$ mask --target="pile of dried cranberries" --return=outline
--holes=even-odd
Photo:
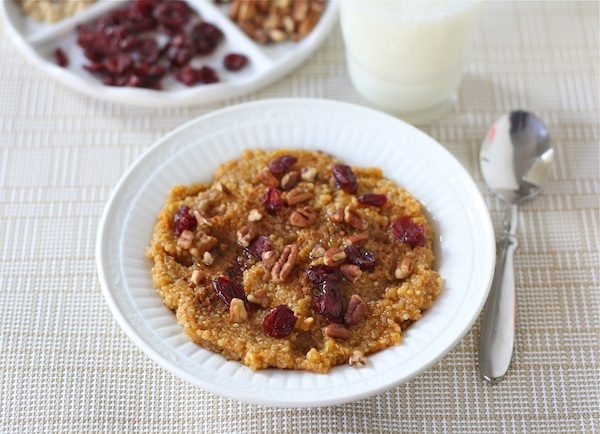
[[[213,24],[203,21],[195,11],[183,0],[135,0],[124,7],[112,10],[94,22],[79,26],[77,42],[90,62],[84,65],[86,69],[101,79],[104,84],[114,86],[126,86],[161,89],[161,79],[171,72],[177,80],[188,86],[219,82],[219,76],[211,66],[193,67],[192,60],[197,56],[211,55],[224,38],[223,32]],[[236,71],[244,67],[249,60],[243,54],[231,53],[224,57],[223,65],[227,70]],[[65,67],[69,62],[62,50],[56,49],[57,63]]]

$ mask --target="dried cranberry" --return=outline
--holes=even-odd
[[[145,62],[152,64],[158,61],[159,55],[159,51],[157,42],[153,39],[144,39],[140,44],[136,51],[137,52],[133,54],[137,60]]]
[[[197,225],[197,221],[195,217],[191,212],[189,207],[183,204],[176,213],[173,220],[173,226],[175,234],[178,236],[185,230],[194,230]]]
[[[92,62],[83,66],[85,69],[91,72],[100,72],[105,70],[105,69],[104,65],[100,62]]]
[[[187,35],[182,34],[178,34],[170,40],[167,46],[165,56],[174,66],[182,66],[188,63],[194,55],[194,49],[191,40]]]
[[[271,310],[267,316],[263,319],[263,330],[268,335],[275,338],[284,338],[291,334],[297,320],[292,310],[286,305],[279,305]]]
[[[59,66],[63,67],[67,67],[69,63],[69,60],[67,56],[61,48],[56,48],[54,53],[55,55],[56,62]]]
[[[133,64],[133,60],[128,54],[122,53],[118,53],[104,60],[104,68],[110,73],[116,75],[121,75],[129,71]]]
[[[200,22],[193,27],[191,31],[191,37],[197,54],[204,55],[210,54],[215,50],[218,45],[224,38],[224,34],[219,28],[212,24],[207,22]]]
[[[253,241],[250,244],[247,248],[245,248],[246,251],[260,260],[262,259],[262,255],[264,252],[273,250],[272,245],[268,237],[260,235]]]
[[[198,72],[198,77],[200,82],[205,84],[209,84],[219,82],[219,78],[216,72],[213,68],[206,66],[202,66]]]
[[[199,83],[199,78],[196,70],[189,64],[179,70],[175,76],[177,80],[188,86],[192,86]]]
[[[282,175],[290,169],[297,160],[297,158],[293,156],[289,155],[284,155],[269,162],[268,167],[271,172],[275,175]]]
[[[391,223],[391,228],[392,234],[400,241],[409,245],[413,248],[419,246],[425,246],[425,235],[423,226],[413,222],[409,216],[403,216]]]
[[[247,56],[240,54],[235,53],[231,53],[226,55],[224,59],[224,64],[225,68],[231,71],[238,71],[242,69],[248,62]]]
[[[282,208],[282,202],[281,193],[278,189],[274,188],[268,188],[265,192],[263,199],[263,204],[268,213],[272,214],[276,214],[278,210]]]
[[[338,164],[334,165],[332,170],[336,183],[336,187],[343,190],[348,193],[352,194],[356,192],[358,188],[357,179],[351,167],[347,165]]]
[[[306,272],[308,280],[315,286],[317,287],[322,284],[326,281],[338,282],[340,279],[340,274],[338,269],[324,265],[318,264],[320,265],[313,265],[308,268]]]
[[[369,251],[363,251],[358,247],[349,245],[344,248],[345,252],[347,256],[347,261],[352,264],[359,266],[363,270],[372,270],[376,265],[376,260],[373,252]]]
[[[324,316],[327,321],[337,323],[343,323],[344,321],[343,317],[344,313],[342,295],[337,285],[337,282],[329,281],[324,281],[320,287],[320,292],[317,296],[313,297],[313,307],[316,312]]]
[[[140,12],[146,14],[152,13],[153,8],[158,4],[157,0],[136,0],[134,4],[134,7]]]
[[[237,298],[243,300],[247,310],[249,307],[244,289],[242,285],[236,282],[231,280],[225,276],[219,276],[212,281],[212,285],[219,298],[228,306],[229,306],[233,298]]]
[[[159,4],[159,5],[154,8],[153,15],[160,26],[166,30],[177,30],[184,26],[189,20],[192,14],[191,10],[185,1],[179,0],[170,0]]]
[[[367,193],[362,195],[358,197],[358,202],[364,205],[379,207],[383,207],[387,201],[386,195],[382,194]]]

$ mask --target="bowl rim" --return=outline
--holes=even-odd
[[[437,141],[418,129],[390,115],[362,106],[350,103],[316,98],[276,98],[249,102],[226,107],[197,117],[176,128],[158,139],[153,145],[146,149],[121,177],[111,193],[100,219],[96,239],[96,264],[102,291],[110,310],[120,326],[134,343],[163,368],[190,383],[223,397],[248,403],[277,407],[312,407],[336,405],[358,400],[383,392],[408,381],[424,372],[452,350],[463,338],[475,322],[484,306],[491,286],[496,256],[494,230],[487,206],[475,183],[466,170],[454,156]],[[214,383],[208,383],[200,380],[170,361],[145,341],[131,325],[116,301],[115,296],[109,286],[105,273],[105,255],[108,249],[105,232],[108,221],[118,203],[120,190],[127,183],[129,176],[138,169],[153,152],[182,131],[194,127],[196,123],[204,122],[236,110],[252,108],[258,111],[274,104],[307,104],[328,105],[331,110],[343,108],[368,112],[399,123],[425,136],[437,145],[441,153],[454,164],[458,176],[467,183],[473,194],[472,198],[480,211],[485,211],[486,218],[481,222],[487,242],[487,281],[479,303],[454,339],[436,352],[435,356],[404,377],[384,385],[341,397],[324,399],[313,396],[305,400],[287,401],[261,397],[246,392],[245,395]]]

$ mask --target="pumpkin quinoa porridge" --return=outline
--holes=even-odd
[[[381,169],[346,166],[325,153],[295,150],[245,151],[240,159],[225,163],[218,168],[212,183],[173,187],[159,216],[147,254],[154,264],[152,270],[153,283],[165,305],[176,313],[177,320],[194,342],[231,360],[237,360],[255,370],[271,367],[327,373],[335,365],[347,363],[354,367],[366,366],[366,355],[400,343],[404,329],[419,318],[440,292],[443,280],[433,268],[432,231],[419,203],[407,192],[382,176]]]

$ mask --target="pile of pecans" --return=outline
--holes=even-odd
[[[232,0],[229,15],[247,35],[262,44],[277,43],[288,40],[299,41],[311,32],[318,22],[325,9],[325,0]]]

